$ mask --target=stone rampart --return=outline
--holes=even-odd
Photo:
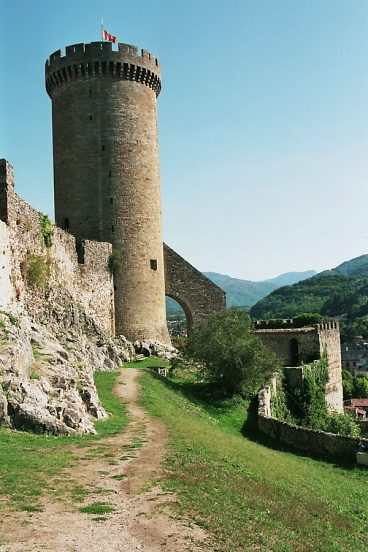
[[[0,160],[0,211],[3,222],[0,222],[0,252],[4,260],[0,273],[1,305],[5,310],[12,300],[19,306],[24,304],[29,312],[38,318],[45,300],[45,295],[54,294],[56,290],[62,289],[69,293],[75,302],[83,307],[86,313],[93,318],[98,326],[110,335],[114,334],[114,321],[113,280],[109,268],[109,260],[112,248],[110,243],[87,241],[83,242],[84,256],[83,263],[78,262],[78,258],[75,237],[54,226],[51,247],[47,248],[42,239],[39,213],[23,200],[15,193],[11,167],[5,160]],[[44,288],[29,285],[27,277],[30,265],[41,258],[49,270],[48,285]]]
[[[362,439],[344,436],[307,428],[279,420],[272,416],[272,398],[277,391],[277,374],[272,377],[270,384],[266,386],[259,392],[258,399],[258,426],[261,432],[267,435],[276,441],[287,445],[302,451],[307,452],[320,457],[327,457],[342,460],[348,462],[355,462],[357,449],[360,443],[368,447],[368,439]]]
[[[190,332],[193,326],[199,325],[207,320],[212,316],[226,307],[226,296],[225,292],[164,243],[165,286],[165,291],[166,295],[174,299],[181,305],[186,315],[188,332]]]

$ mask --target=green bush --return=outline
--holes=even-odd
[[[303,313],[303,314],[296,316],[294,316],[293,321],[293,326],[297,328],[299,327],[312,326],[322,323],[324,319],[320,314],[314,313]]]
[[[238,393],[245,396],[251,396],[261,388],[274,371],[280,369],[280,365],[275,355],[269,351],[252,331],[252,323],[248,314],[237,309],[230,309],[222,311],[209,320],[207,324],[195,328],[188,339],[187,347],[188,353],[192,355],[194,359],[205,364],[207,377],[220,386],[231,395]]]
[[[368,398],[368,379],[363,376],[359,376],[355,378],[353,378],[353,391],[352,389],[353,398]]]
[[[109,269],[111,273],[115,275],[122,267],[123,265],[123,255],[119,252],[115,251],[110,255],[109,260]]]
[[[360,437],[360,430],[359,426],[355,423],[354,419],[348,414],[333,413],[327,416],[324,430],[331,433],[344,435],[354,437]]]

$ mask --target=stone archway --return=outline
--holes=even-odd
[[[180,297],[172,293],[170,294],[166,294],[166,297],[169,297],[178,303],[184,312],[185,316],[186,322],[187,335],[189,335],[191,332],[193,325],[193,320],[192,309],[190,305]]]
[[[164,243],[165,285],[165,294],[177,301],[184,311],[187,319],[187,333],[189,334],[192,328],[204,322],[217,312],[223,310],[226,306],[225,292]]]

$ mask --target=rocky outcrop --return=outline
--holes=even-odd
[[[29,315],[24,313],[18,318],[12,313],[0,313],[0,424],[16,429],[57,434],[95,433],[93,420],[105,418],[107,414],[102,407],[95,387],[93,375],[95,370],[117,370],[123,361],[128,361],[134,350],[133,346],[122,337],[118,338],[115,342],[101,331],[79,306],[65,295],[61,313],[59,301],[47,302],[45,307],[39,314],[37,321]]]
[[[146,357],[153,356],[160,358],[169,360],[176,357],[180,353],[177,349],[169,345],[164,344],[156,340],[145,340],[134,342],[134,349],[136,354],[142,354]]]

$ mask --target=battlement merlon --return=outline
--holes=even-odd
[[[0,219],[8,225],[14,218],[14,177],[13,168],[6,159],[0,159]]]
[[[0,158],[0,187],[2,188],[6,187],[10,187],[14,188],[14,176],[12,164],[11,166],[6,159],[2,158],[1,160]]]
[[[140,50],[135,46],[119,42],[117,50],[113,49],[113,44],[109,42],[93,42],[70,45],[63,50],[57,50],[46,60],[45,69],[46,88],[50,98],[54,89],[70,79],[95,77],[109,73],[117,78],[139,82],[148,86],[154,90],[157,96],[161,89],[161,76],[159,60],[151,53],[145,49]]]
[[[294,325],[293,319],[282,319],[278,325],[275,325],[275,320],[269,319],[271,320],[258,320],[254,321],[254,331],[258,332],[279,333],[285,332],[286,333],[292,333],[321,332],[326,331],[335,330],[339,331],[339,321],[330,321],[318,324],[312,325],[300,326]]]

